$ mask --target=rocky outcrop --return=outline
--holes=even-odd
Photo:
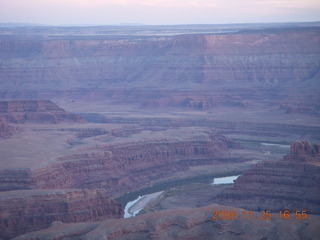
[[[306,141],[297,141],[293,143],[292,143],[290,147],[290,154],[287,155],[283,158],[289,161],[308,162],[320,162],[320,143],[319,143],[312,145],[310,142]]]
[[[8,121],[14,123],[24,123],[28,122],[39,123],[49,123],[72,122],[83,122],[82,118],[78,115],[69,113],[64,110],[49,100],[13,100],[9,101],[0,101],[0,115]]]
[[[109,198],[107,192],[102,190],[37,190],[0,192],[0,239],[10,239],[16,236],[27,232],[49,227],[52,222],[57,221],[61,221],[65,223],[74,222],[89,222],[112,218],[121,218],[123,215],[123,208],[119,203]]]
[[[220,161],[227,161],[226,158],[221,159],[228,151],[229,148],[236,147],[231,140],[219,135],[204,139],[166,140],[151,142],[141,142],[113,145],[100,145],[88,148],[82,149],[83,153],[76,154],[59,158],[59,162],[37,169],[32,172],[32,186],[36,188],[107,188],[110,194],[116,195],[139,188],[142,186],[162,178],[168,177],[173,173],[186,170],[191,166],[196,166],[217,163]]]
[[[301,221],[290,219],[284,220],[275,215],[272,219],[256,219],[262,215],[256,212],[252,212],[252,218],[243,219],[243,209],[240,209],[213,204],[208,206],[194,209],[166,210],[138,216],[133,218],[121,219],[112,219],[97,223],[85,224],[81,223],[73,224],[64,224],[60,222],[56,222],[49,228],[19,236],[14,240],[33,240],[37,239],[60,240],[72,238],[77,239],[86,239],[91,240],[102,239],[119,240],[126,239],[181,240],[211,239],[222,240],[228,239],[233,240],[258,239],[278,240],[279,239],[316,239],[319,235],[320,216],[315,216],[309,215],[308,219]],[[235,219],[212,219],[213,215],[212,211],[222,211],[226,212],[235,211],[239,218]]]
[[[319,214],[320,208],[320,188],[319,184],[320,180],[319,151],[319,143],[314,146],[309,142],[305,141],[298,141],[291,144],[290,154],[281,160],[269,162],[264,162],[256,165],[247,171],[234,182],[234,187],[225,191],[217,197],[217,201],[222,204],[235,206],[252,210],[261,210],[282,211],[287,210],[291,212],[300,211],[306,211],[315,214]]]

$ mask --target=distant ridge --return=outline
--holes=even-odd
[[[22,27],[37,26],[50,26],[46,24],[32,23],[10,23],[12,22],[6,23],[1,23],[0,21],[0,27]]]

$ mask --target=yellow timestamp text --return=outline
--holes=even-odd
[[[223,210],[225,211],[218,211],[216,210],[211,212],[213,213],[212,219],[254,219],[252,218],[261,219],[271,219],[276,217],[282,219],[288,219],[292,218],[299,219],[307,219],[308,217],[307,211],[284,211],[274,212],[276,213],[269,211],[261,211],[257,213],[259,214],[253,214],[253,211],[244,211],[240,212],[234,211],[229,211]]]

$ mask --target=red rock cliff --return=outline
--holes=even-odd
[[[293,143],[292,143],[290,147],[290,154],[287,155],[283,158],[289,161],[311,162],[320,162],[320,143],[313,145],[309,142],[307,141],[297,141]]]
[[[123,208],[119,203],[109,198],[106,190],[98,190],[21,190],[5,192],[0,192],[0,239],[8,239],[27,232],[49,227],[53,221],[61,221],[66,223],[71,222],[90,222],[110,218],[119,218],[123,217]]]
[[[37,188],[95,188],[99,187],[107,188],[110,194],[119,194],[136,189],[151,181],[163,178],[168,177],[173,173],[186,170],[191,166],[205,165],[220,161],[222,156],[228,151],[228,148],[232,146],[231,141],[226,138],[216,136],[215,138],[200,140],[189,140],[131,143],[112,146],[104,145],[91,148],[85,151],[90,151],[95,150],[95,153],[82,153],[60,158],[60,162],[32,171],[32,185]],[[221,161],[226,161],[226,158]]]

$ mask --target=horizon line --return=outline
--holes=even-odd
[[[303,21],[273,22],[244,22],[222,23],[192,23],[170,24],[156,24],[134,23],[128,23],[106,24],[51,24],[39,23],[17,22],[0,22],[1,27],[6,25],[9,26],[32,26],[37,27],[35,26],[43,27],[41,26],[54,27],[92,27],[97,26],[95,27],[104,26],[142,26],[140,27],[147,26],[196,26],[207,25],[205,26],[212,25],[242,25],[269,24],[320,24],[320,20],[318,21]]]

